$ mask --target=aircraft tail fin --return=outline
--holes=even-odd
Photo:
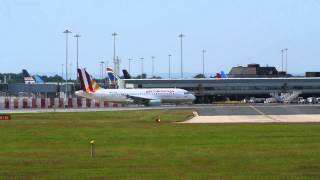
[[[35,79],[31,76],[30,75],[26,69],[22,69],[22,73],[24,78],[24,82],[27,84],[31,84],[35,83]]]
[[[36,83],[45,83],[44,80],[43,81],[39,75],[34,75],[33,78],[34,79]]]
[[[222,71],[220,72],[221,78],[228,78],[224,71]]]
[[[92,89],[93,87],[93,92],[95,92],[99,89],[101,88],[97,82],[96,84],[96,81],[92,79],[91,81]]]
[[[123,71],[124,79],[131,79],[131,76],[126,69],[121,70]]]
[[[106,69],[108,77],[110,81],[109,82],[113,85],[117,85],[118,81],[118,78],[115,73],[114,73],[112,68],[108,67]]]
[[[26,69],[22,69],[23,78],[24,77],[32,77],[30,75]]]
[[[96,87],[96,85],[95,81],[91,79],[90,75],[87,73],[85,69],[77,69],[78,74],[80,82],[81,87],[84,92],[94,92],[94,90],[93,83]]]
[[[219,79],[221,78],[221,74],[219,73],[215,73],[217,74],[213,77]]]

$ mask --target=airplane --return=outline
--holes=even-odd
[[[220,73],[216,73],[216,74],[213,78],[221,79],[219,78],[221,78],[221,74]]]
[[[124,79],[131,79],[131,76],[126,69],[121,70],[123,71]]]
[[[126,103],[142,104],[146,106],[159,106],[163,103],[173,103],[177,104],[182,103],[191,103],[195,100],[195,96],[189,92],[183,89],[175,88],[167,88],[133,89],[105,89],[100,87],[90,76],[85,69],[77,69],[79,77],[82,90],[77,91],[74,93],[78,96],[96,100],[107,101],[113,102]]]
[[[113,68],[107,67],[106,69],[109,81],[110,84],[114,86],[117,86],[118,82],[118,78],[119,79],[115,74],[112,69]]]
[[[220,72],[221,78],[228,78],[228,76],[223,72],[225,71],[222,71]]]
[[[24,78],[25,84],[29,84],[40,83],[45,83],[41,78],[39,75],[35,75],[31,76],[26,69],[22,69],[22,73]]]
[[[213,78],[221,79],[222,78],[228,78],[228,77],[225,73],[224,71],[220,71],[220,73],[216,73],[216,74]]]

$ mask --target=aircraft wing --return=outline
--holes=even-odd
[[[127,95],[127,98],[132,100],[137,103],[144,103],[142,104],[148,103],[153,100],[157,100],[159,99],[152,96],[140,95]]]
[[[143,104],[147,106],[160,106],[161,104],[161,99],[159,99],[151,95],[127,95],[127,97],[129,100],[133,100],[133,102],[139,104]]]

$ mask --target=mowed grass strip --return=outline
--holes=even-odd
[[[64,113],[12,114],[12,121],[0,121],[0,178],[7,179],[320,179],[320,124],[179,124],[171,122],[183,121],[193,113],[189,110],[149,110],[147,111],[90,112]],[[96,157],[91,159],[89,142],[93,138],[96,142]],[[155,122],[155,118],[161,118],[160,124]]]

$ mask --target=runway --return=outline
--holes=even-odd
[[[194,111],[197,115],[193,118],[182,123],[280,123],[301,123],[320,122],[320,105],[294,105],[280,104],[276,105],[264,104],[244,104],[246,105],[216,106],[204,107],[196,108]]]
[[[195,111],[198,112],[199,116],[223,116],[232,115],[230,116],[239,115],[287,115],[310,114],[320,114],[320,105],[316,104],[307,105],[285,104],[245,104],[241,105],[219,105],[205,106],[195,107]]]

